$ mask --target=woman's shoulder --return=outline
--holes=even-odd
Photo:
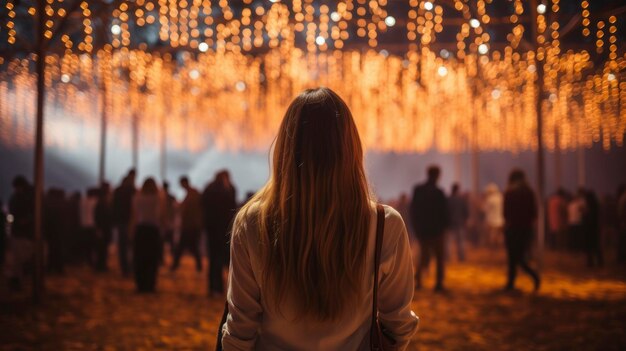
[[[399,221],[401,222],[402,221],[402,217],[398,210],[395,209],[395,208],[390,205],[384,204],[380,204],[383,206],[385,213],[385,218],[386,222],[389,221],[394,223]]]
[[[405,224],[403,218],[400,213],[396,209],[389,205],[381,204],[384,210],[385,214],[385,238],[393,238],[393,241],[396,241],[400,235],[404,235],[406,231]]]
[[[236,214],[233,226],[233,237],[239,237],[249,235],[251,229],[255,228],[259,221],[259,217],[261,209],[260,201],[256,200],[258,201],[253,201],[244,205]]]

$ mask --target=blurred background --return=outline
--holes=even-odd
[[[272,142],[288,104],[304,89],[324,85],[338,92],[351,109],[366,151],[365,164],[372,191],[380,201],[394,205],[403,214],[412,244],[416,270],[424,250],[409,214],[415,186],[426,181],[427,168],[437,164],[441,172],[437,183],[452,204],[458,198],[465,214],[440,235],[445,242],[446,291],[443,295],[426,289],[416,289],[413,307],[423,322],[409,349],[543,349],[626,350],[626,248],[626,151],[623,146],[626,129],[626,5],[623,1],[489,0],[6,0],[0,6],[0,272],[0,348],[8,350],[82,350],[213,349],[224,299],[222,285],[227,265],[210,229],[227,220],[269,177]],[[510,171],[522,169],[536,199],[538,217],[524,256],[541,276],[541,290],[521,275],[517,289],[507,289],[507,260],[503,212]],[[166,210],[150,228],[137,228],[131,220],[144,210],[135,199],[159,202]],[[435,279],[435,267],[424,267],[424,286],[430,288]],[[189,237],[189,216],[200,220]],[[183,210],[192,201],[198,213],[189,215]],[[155,236],[141,245],[135,235]],[[155,294],[136,294],[143,289]]]

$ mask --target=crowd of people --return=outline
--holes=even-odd
[[[192,254],[197,272],[202,270],[202,236],[204,232],[208,260],[208,293],[217,296],[224,294],[223,270],[229,263],[229,229],[237,209],[236,192],[227,170],[219,171],[201,194],[184,175],[179,181],[186,194],[180,203],[171,193],[167,181],[159,186],[153,178],[147,178],[140,187],[136,188],[136,172],[131,169],[114,190],[108,183],[87,190],[84,196],[79,192],[67,196],[63,189],[50,188],[44,196],[43,209],[43,232],[46,243],[46,267],[49,273],[63,273],[66,265],[88,264],[96,271],[108,271],[109,248],[115,243],[121,274],[134,277],[139,292],[155,291],[158,267],[164,264],[166,253],[172,256],[170,271],[176,271],[183,253]],[[436,263],[435,291],[444,290],[444,263],[453,257],[453,247],[459,262],[465,261],[468,245],[492,248],[504,246],[508,255],[508,279],[506,289],[514,289],[517,266],[529,273],[538,289],[540,284],[539,274],[528,265],[526,258],[534,239],[537,212],[535,196],[522,171],[514,170],[504,193],[494,184],[489,184],[478,197],[462,192],[458,184],[453,184],[449,196],[437,185],[441,169],[432,165],[427,172],[427,181],[414,188],[412,199],[405,194],[391,203],[403,216],[411,239],[420,246],[415,281],[416,289],[422,288],[422,276],[432,257]],[[603,247],[615,247],[618,262],[626,263],[626,186],[620,186],[616,197],[606,196],[600,202],[592,190],[580,188],[574,196],[560,188],[546,200],[546,245],[551,249],[586,253],[589,267],[604,264]],[[34,223],[34,190],[25,177],[17,175],[13,182],[13,193],[7,206],[8,214],[0,202],[0,260],[12,289],[19,289],[24,275],[33,269],[32,263]],[[7,248],[10,248],[10,260],[6,260]]]
[[[49,188],[43,199],[43,216],[42,229],[46,244],[46,270],[50,273],[64,273],[66,265],[88,265],[98,272],[109,271],[109,248],[115,243],[121,274],[127,277],[133,276],[138,292],[152,292],[156,290],[158,268],[166,262],[165,257],[168,252],[173,257],[170,269],[174,272],[178,267],[182,254],[188,250],[196,260],[196,269],[202,272],[201,239],[204,232],[209,261],[208,278],[208,290],[210,295],[224,295],[223,271],[229,263],[229,226],[237,210],[236,191],[226,170],[219,171],[213,180],[202,193],[194,188],[187,177],[180,177],[180,183],[187,193],[180,203],[170,192],[167,181],[160,186],[149,176],[137,189],[135,170],[130,170],[118,187],[112,190],[108,183],[103,183],[100,187],[87,189],[84,197],[79,191],[67,197],[63,189]],[[34,251],[34,189],[24,176],[16,176],[13,181],[13,192],[8,204],[8,214],[0,202],[0,261],[12,289],[19,290],[23,282],[23,277],[33,270],[32,258]]]
[[[527,181],[523,171],[515,168],[511,173],[504,193],[493,183],[486,185],[483,194],[462,193],[458,183],[454,183],[448,196],[437,184],[440,174],[439,166],[431,166],[427,171],[427,182],[415,186],[411,200],[405,193],[391,203],[399,210],[405,221],[411,237],[420,249],[415,278],[416,289],[421,289],[423,271],[427,269],[432,256],[436,263],[435,291],[444,291],[444,272],[445,262],[453,257],[453,247],[459,262],[465,261],[467,245],[492,249],[502,247],[506,249],[508,260],[508,278],[505,290],[514,289],[517,266],[521,268],[531,276],[537,290],[540,285],[539,275],[527,262],[528,253],[536,239],[537,201],[536,196]],[[574,197],[561,188],[546,200],[546,244],[548,249],[586,254],[588,267],[602,266],[604,262],[603,247],[616,248],[615,256],[620,264],[626,263],[626,186],[621,185],[615,197],[607,195],[600,202],[592,190],[580,188]]]

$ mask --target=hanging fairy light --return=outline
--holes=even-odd
[[[8,19],[6,22],[6,28],[8,32],[8,37],[7,42],[10,44],[15,44],[16,40],[16,35],[17,33],[15,29],[15,23],[14,21],[16,16],[15,7],[13,0],[7,0],[5,6],[8,12]]]
[[[609,37],[609,59],[614,61],[617,57],[617,39],[616,34],[617,30],[616,23],[617,19],[614,15],[609,17],[609,24],[610,22],[609,32],[610,36]]]
[[[44,28],[51,38],[55,22],[62,18],[71,18],[82,33],[60,33],[60,47],[45,58],[48,99],[59,103],[47,112],[51,128],[57,132],[64,123],[95,123],[100,80],[105,81],[111,96],[106,100],[112,127],[127,131],[130,119],[138,118],[147,145],[157,142],[162,119],[167,115],[173,146],[196,150],[211,144],[224,149],[260,149],[270,142],[286,103],[301,89],[321,84],[337,90],[350,103],[366,146],[382,150],[423,151],[433,147],[443,151],[467,150],[475,140],[479,149],[517,151],[536,147],[536,80],[539,67],[543,70],[546,95],[541,101],[544,114],[544,140],[547,148],[573,148],[599,142],[606,148],[622,144],[626,123],[626,84],[622,78],[626,60],[620,53],[617,15],[591,19],[588,0],[581,1],[583,33],[586,28],[593,39],[589,50],[566,50],[560,32],[561,1],[555,0],[537,6],[537,41],[541,46],[536,52],[527,48],[527,15],[522,0],[511,0],[510,12],[496,22],[510,25],[504,33],[507,41],[494,43],[491,17],[490,0],[451,0],[445,10],[457,13],[445,24],[457,33],[451,47],[436,45],[444,24],[444,8],[439,1],[409,0],[406,16],[387,11],[387,0],[343,0],[329,3],[310,0],[277,1],[183,0],[142,0],[114,2],[105,29],[107,42],[94,44],[94,33],[99,22],[91,11],[99,7],[85,0],[71,17],[59,1],[46,0]],[[0,101],[10,101],[0,105],[0,142],[26,145],[31,142],[34,80],[32,56],[0,58]],[[1,9],[9,15],[0,32],[9,47],[17,40],[16,14],[35,16],[34,8],[16,10],[17,1],[7,0]],[[393,47],[383,47],[385,30],[398,24],[406,25],[407,49],[404,53]],[[466,110],[473,103],[482,119],[473,129]],[[362,52],[340,50],[348,43],[381,48]],[[78,145],[80,140],[65,140],[52,136],[55,143]],[[380,115],[398,116],[397,120],[380,122]],[[136,32],[145,30],[158,38],[150,40]],[[597,53],[608,56],[608,61],[598,65]],[[151,50],[157,40],[159,50]],[[131,141],[126,135],[122,144]]]
[[[582,26],[583,24],[582,35],[586,37],[590,35],[590,30],[589,28],[590,22],[589,15],[590,17],[589,6],[589,1],[587,0],[583,0],[581,1],[582,13]]]

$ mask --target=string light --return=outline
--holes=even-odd
[[[111,92],[106,102],[113,129],[128,130],[128,121],[137,117],[147,144],[157,143],[165,117],[176,147],[198,150],[209,142],[222,149],[264,149],[271,140],[288,101],[302,89],[321,84],[335,89],[349,101],[367,147],[384,150],[421,151],[434,147],[442,151],[468,150],[474,141],[479,149],[516,151],[536,147],[537,68],[543,68],[546,96],[541,101],[544,114],[544,137],[546,148],[572,148],[600,141],[605,148],[622,144],[626,123],[626,82],[622,81],[626,60],[618,54],[617,16],[591,20],[588,0],[581,1],[583,36],[592,36],[590,51],[561,50],[559,0],[537,6],[537,51],[527,51],[522,43],[526,32],[523,0],[511,0],[510,25],[505,48],[491,42],[489,0],[477,0],[472,10],[466,0],[453,0],[445,11],[456,11],[456,52],[433,45],[444,26],[444,9],[437,1],[410,0],[406,19],[398,20],[387,12],[387,0],[345,0],[319,3],[312,0],[273,1],[185,0],[141,0],[116,2],[106,27],[109,42],[94,48],[93,35],[98,21],[93,18],[91,2],[84,0],[74,18],[81,18],[80,33],[61,33],[61,49],[46,57],[46,85],[54,108],[46,112],[53,132],[76,121],[85,126],[96,121],[101,83]],[[28,146],[32,130],[34,75],[32,57],[0,59],[0,101],[10,101],[0,105],[0,141]],[[357,42],[375,48],[383,42],[381,34],[398,23],[406,24],[408,50],[402,55],[389,48],[358,52],[341,50],[353,34]],[[69,15],[59,1],[45,0],[45,36],[51,39],[55,21]],[[17,41],[15,0],[7,0],[4,5],[8,17],[0,32],[11,46]],[[157,33],[163,50],[147,52],[146,36],[136,35],[137,27],[150,27],[142,33]],[[481,119],[474,129],[466,109],[472,103]],[[82,141],[52,136],[47,142],[78,145]],[[593,50],[610,58],[602,65],[594,64]],[[380,126],[379,115],[391,115],[399,117]],[[18,13],[36,16],[34,6]],[[123,145],[131,136],[122,136]]]
[[[589,20],[590,13],[588,7],[589,9],[589,1],[587,0],[583,0],[581,1],[582,15],[582,26],[583,24],[582,35],[586,37],[590,35],[589,24],[590,26],[590,18]]]

